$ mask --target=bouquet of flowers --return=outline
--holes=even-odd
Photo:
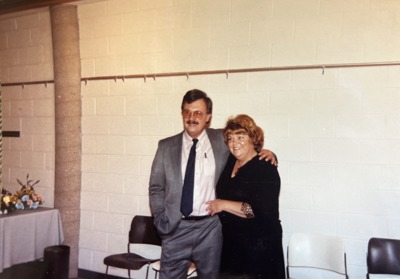
[[[6,214],[11,212],[15,210],[16,199],[14,195],[10,194],[12,193],[4,189],[1,190],[0,201],[0,214]]]
[[[33,182],[33,180],[29,180],[29,174],[27,174],[26,180],[25,184],[18,179],[17,180],[17,181],[21,186],[20,190],[16,192],[14,196],[16,200],[15,207],[17,209],[35,209],[40,205],[44,203],[44,201],[40,195],[35,192],[34,187],[40,180]]]

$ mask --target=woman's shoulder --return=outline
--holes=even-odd
[[[253,170],[261,175],[270,174],[277,174],[278,176],[278,170],[276,166],[270,163],[272,162],[268,161],[264,160],[266,159],[260,159],[260,156],[258,155],[251,160],[252,163],[251,166]]]
[[[252,162],[254,162],[255,165],[260,167],[267,168],[277,169],[278,168],[274,165],[270,163],[272,162],[268,161],[264,160],[266,159],[262,159],[261,160],[260,155],[255,155],[257,156],[253,157]]]

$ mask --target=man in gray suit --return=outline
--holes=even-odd
[[[191,260],[196,264],[198,276],[202,279],[219,279],[219,269],[222,241],[221,225],[217,215],[209,216],[206,209],[206,201],[215,199],[215,186],[229,155],[229,151],[223,139],[222,130],[208,128],[212,115],[212,101],[202,90],[194,89],[187,92],[183,98],[181,109],[183,121],[184,131],[174,136],[160,140],[152,166],[149,187],[150,205],[156,227],[162,240],[162,249],[160,279],[183,279],[187,277],[187,271]],[[193,207],[190,215],[186,216],[181,211],[181,199],[186,166],[191,148],[193,144],[196,151],[193,198]],[[262,157],[276,164],[274,154],[270,151],[264,149]]]

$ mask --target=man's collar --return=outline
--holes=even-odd
[[[189,136],[185,130],[183,133],[184,142],[189,143],[191,143],[193,138]],[[207,135],[206,130],[205,128],[200,135],[200,136],[196,138],[200,141],[198,142],[202,142],[206,136]]]

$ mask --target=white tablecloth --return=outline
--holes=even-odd
[[[6,215],[0,215],[0,273],[4,269],[16,264],[35,260],[43,258],[44,248],[54,245],[58,245],[62,243],[64,238],[59,211],[51,208],[39,207],[38,209],[32,210],[18,210]]]

